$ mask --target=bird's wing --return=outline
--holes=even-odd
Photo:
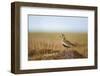
[[[64,42],[62,42],[63,45],[68,46],[70,46]]]

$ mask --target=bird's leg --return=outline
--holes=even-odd
[[[69,50],[67,47],[67,52]]]
[[[68,51],[68,48],[65,48],[66,51]]]

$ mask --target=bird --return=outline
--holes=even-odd
[[[63,46],[67,48],[75,47],[76,45],[71,42],[68,40],[66,40],[65,35],[62,33],[61,32],[62,44]]]

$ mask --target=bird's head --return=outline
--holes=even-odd
[[[65,37],[63,33],[61,33],[61,39],[65,40]]]

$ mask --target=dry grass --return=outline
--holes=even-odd
[[[60,33],[34,33],[30,32],[28,38],[28,60],[46,60],[59,59],[63,59],[78,58],[86,58],[87,56],[88,51],[87,48],[87,34],[85,33],[64,33],[66,37],[66,39],[70,41],[76,45],[77,45],[77,47],[67,48],[66,48],[62,45],[61,36],[60,38]]]

